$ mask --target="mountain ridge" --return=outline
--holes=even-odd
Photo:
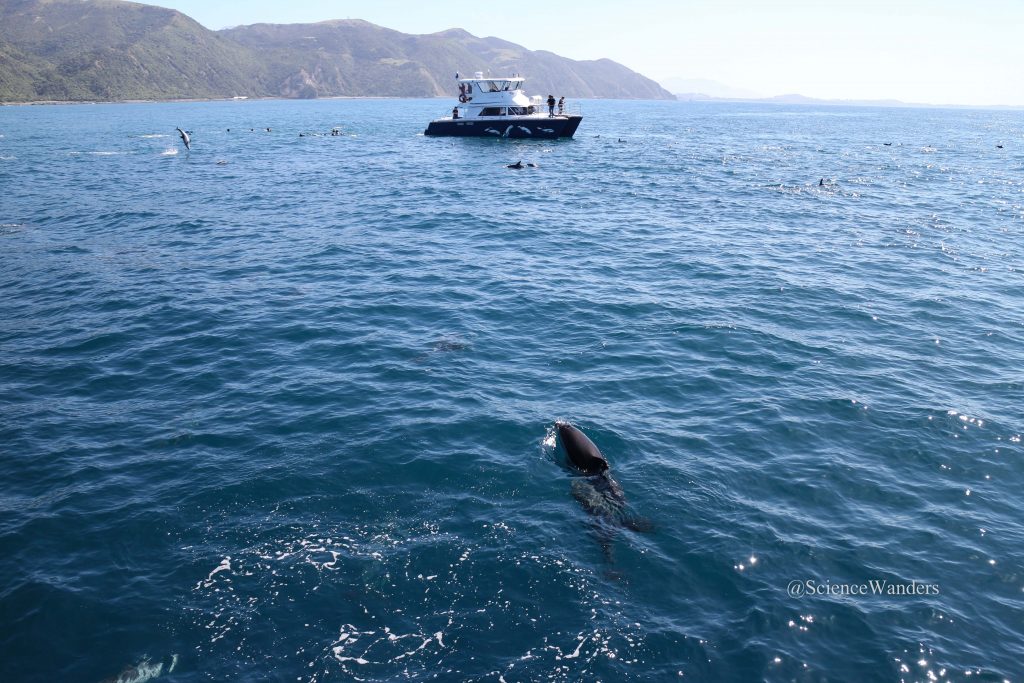
[[[212,31],[179,11],[121,0],[0,0],[0,102],[226,98],[235,96],[305,98],[350,96],[427,97],[454,95],[454,73],[488,72],[505,75],[514,72],[528,76],[531,91],[578,97],[642,99],[675,99],[657,83],[611,60],[572,60],[544,50],[533,51],[497,37],[479,38],[458,27],[431,34],[406,34],[359,19],[338,19],[308,24],[253,24]]]

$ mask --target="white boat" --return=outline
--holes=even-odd
[[[517,77],[484,78],[482,72],[477,72],[473,78],[456,78],[459,85],[459,98],[450,116],[430,121],[424,135],[437,136],[463,136],[549,139],[563,137],[572,137],[582,120],[580,112],[566,113],[564,107],[559,107],[552,95],[545,99],[541,96],[528,97],[521,88],[525,78]]]

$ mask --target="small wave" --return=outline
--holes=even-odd
[[[0,161],[9,161],[14,160],[17,158],[14,156],[0,156]]]
[[[174,148],[170,148],[161,152],[160,156],[173,156],[179,154],[178,149]]]
[[[120,152],[110,151],[95,151],[88,154],[98,156],[110,156],[122,154]]]
[[[556,448],[557,442],[557,435],[556,424],[552,423],[546,430],[545,435],[541,443],[543,449],[547,452]]]
[[[138,137],[145,139],[161,138],[168,137],[167,135],[163,134],[145,134]]]

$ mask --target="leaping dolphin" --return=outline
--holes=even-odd
[[[187,151],[190,151],[190,137],[188,133],[180,128],[175,128],[179,133],[182,140],[185,146]]]

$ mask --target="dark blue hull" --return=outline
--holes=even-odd
[[[582,121],[582,115],[569,115],[567,123],[561,134],[561,137],[572,137]]]
[[[423,134],[430,136],[458,136],[551,139],[562,137],[572,137],[582,117],[556,117],[551,118],[509,119],[484,120],[478,119],[442,119],[431,121]]]

